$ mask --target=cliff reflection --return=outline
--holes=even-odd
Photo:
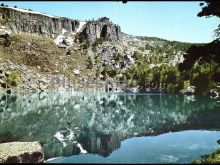
[[[182,95],[176,95],[172,94],[166,95],[146,95],[118,93],[73,93],[65,92],[57,92],[12,95],[7,97],[1,96],[0,119],[0,142],[13,141],[17,140],[22,141],[33,141],[38,140],[43,145],[45,152],[47,158],[55,157],[63,155],[67,156],[77,154],[85,150],[89,153],[97,153],[103,156],[108,156],[114,150],[120,147],[120,142],[124,139],[135,136],[151,135],[155,135],[171,131],[177,131],[189,129],[220,129],[220,112],[217,110],[219,106],[216,100],[209,99],[208,97],[197,97],[191,101]]]

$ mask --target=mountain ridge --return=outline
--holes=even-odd
[[[135,36],[121,32],[121,27],[115,24],[107,17],[103,17],[96,20],[83,21],[75,20],[63,17],[58,17],[54,18],[43,15],[39,15],[39,12],[28,11],[24,12],[18,8],[13,9],[5,7],[0,7],[0,29],[2,46],[0,50],[2,58],[10,61],[11,65],[20,65],[24,65],[30,70],[39,75],[33,78],[35,82],[26,81],[31,78],[25,78],[27,74],[25,70],[22,81],[23,88],[38,90],[43,90],[48,88],[52,77],[57,74],[64,75],[68,80],[72,82],[70,86],[74,86],[76,80],[76,85],[81,88],[91,89],[98,88],[96,84],[92,83],[90,87],[86,87],[80,84],[81,80],[87,82],[91,80],[101,81],[103,88],[100,90],[105,90],[104,84],[106,79],[111,78],[115,80],[125,81],[129,80],[129,84],[134,84],[133,81],[142,82],[138,68],[146,72],[146,67],[152,71],[149,72],[155,72],[153,68],[164,67],[172,67],[175,71],[178,64],[184,60],[183,56],[185,50],[192,44],[166,40],[157,37]],[[6,86],[5,82],[8,76],[4,75],[2,80],[3,88]],[[18,78],[22,75],[23,69],[20,68]],[[8,62],[3,62],[2,67],[8,65]],[[45,86],[39,84],[43,79]],[[2,69],[3,73],[7,72],[7,69]],[[33,76],[32,72],[28,77]],[[35,84],[37,80],[38,85]]]

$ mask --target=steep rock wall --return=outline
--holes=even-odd
[[[79,26],[79,21],[71,19],[59,17],[51,16],[44,14],[36,13],[38,12],[27,11],[20,9],[16,9],[5,7],[0,7],[0,19],[1,29],[3,28],[6,30],[15,34],[27,33],[31,33],[43,36],[53,37],[55,35],[61,33],[63,28],[69,32],[74,32]]]
[[[71,19],[62,17],[58,17],[45,14],[31,11],[32,10],[26,10],[15,8],[10,7],[0,6],[0,31],[3,35],[2,31],[6,31],[10,32],[14,34],[20,34],[24,33],[31,34],[36,34],[42,36],[55,37],[63,32],[64,28],[66,32],[73,33],[71,32],[77,33],[81,33],[84,37],[84,38],[90,42],[94,42],[98,38],[102,38],[106,40],[115,41],[119,41],[122,39],[122,35],[121,30],[119,26],[112,23],[108,18],[104,17],[99,19],[95,21],[89,21],[85,22]]]
[[[91,21],[87,22],[87,23],[82,33],[85,38],[90,42],[94,42],[96,39],[101,38],[105,39],[112,41],[120,41],[122,38],[121,30],[119,26],[112,23],[108,18],[104,17],[96,21]]]

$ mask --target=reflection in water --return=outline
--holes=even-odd
[[[73,93],[65,91],[61,92],[53,92],[36,94],[22,94],[14,95],[6,99],[2,96],[0,104],[0,142],[15,141],[15,140],[24,141],[33,141],[38,140],[42,144],[45,151],[46,159],[54,157],[74,155],[84,151],[90,153],[99,154],[105,157],[109,156],[113,151],[121,147],[121,141],[128,138],[136,136],[155,135],[172,131],[177,131],[193,129],[213,129],[218,130],[220,127],[220,115],[219,106],[216,101],[203,96],[196,97],[191,101],[182,95],[176,95],[172,94],[166,95],[150,95],[136,94],[114,93]]]
[[[135,137],[122,141],[120,149],[113,151],[109,156],[105,158],[96,154],[84,154],[58,158],[54,160],[48,160],[47,163],[189,163],[195,160],[200,159],[200,155],[213,152],[214,149],[219,148],[219,146],[216,142],[220,135],[220,131],[191,131],[184,131],[171,133],[167,133],[160,135],[156,136],[140,137]]]

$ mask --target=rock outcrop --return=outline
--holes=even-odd
[[[52,16],[28,10],[19,9],[10,7],[6,7],[2,6],[0,8],[0,19],[1,27],[0,29],[2,29],[6,30],[15,34],[20,34],[25,33],[34,34],[52,37],[61,33],[63,28],[64,29],[70,32],[75,32],[79,26],[80,25],[79,21],[67,18]]]
[[[118,41],[122,39],[121,30],[119,26],[112,23],[108,18],[104,17],[99,19],[95,21],[87,21],[89,22],[75,20],[67,18],[62,17],[58,17],[45,14],[31,11],[32,10],[26,10],[10,7],[0,6],[0,31],[11,33],[16,34],[28,33],[29,34],[34,34],[42,36],[55,37],[62,34],[64,28],[67,33],[81,33],[84,37],[84,38],[90,42],[94,42],[98,38],[102,38],[108,40],[114,41]]]
[[[41,146],[38,142],[11,142],[7,143],[1,143],[0,146],[0,163],[42,163],[44,160],[44,155],[43,150]]]
[[[84,38],[90,42],[94,42],[96,39],[101,38],[102,38],[106,40],[115,41],[119,41],[122,39],[121,30],[119,26],[112,23],[108,18],[104,17],[98,20],[94,21],[89,21],[85,26],[84,30],[82,32],[82,36],[83,34]]]

